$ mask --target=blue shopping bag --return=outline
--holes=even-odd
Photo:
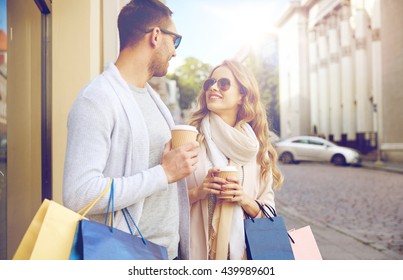
[[[294,260],[293,252],[290,243],[289,237],[283,218],[276,213],[274,209],[268,205],[262,205],[256,201],[263,214],[267,217],[263,218],[248,218],[244,220],[246,248],[247,258],[250,260]],[[271,215],[263,208],[265,207],[270,210]]]
[[[168,260],[167,249],[164,247],[147,240],[143,237],[135,222],[127,208],[122,209],[123,214],[130,231],[130,234],[113,227],[113,216],[108,213],[114,213],[114,194],[113,196],[114,185],[112,181],[111,192],[104,224],[88,220],[83,219],[79,222],[73,243],[73,246],[70,255],[70,260]],[[134,235],[131,227],[130,222],[134,225],[138,232],[140,237]],[[111,225],[108,225],[109,217],[111,220]]]

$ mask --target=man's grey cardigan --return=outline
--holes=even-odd
[[[140,219],[142,213],[144,198],[156,192],[167,188],[168,184],[166,175],[161,164],[148,169],[149,153],[149,140],[146,125],[141,111],[137,104],[133,108],[133,100],[129,86],[122,77],[114,64],[110,64],[107,70],[90,82],[80,93],[69,114],[68,121],[68,136],[64,171],[63,190],[63,201],[66,206],[77,211],[96,198],[108,185],[110,178],[114,179],[115,193],[115,227],[128,232],[127,226],[120,209],[127,207],[137,223]],[[189,259],[189,201],[185,179],[177,183],[180,217],[180,259]],[[104,221],[109,195],[105,195],[94,207],[87,217],[100,222]],[[170,128],[175,124],[168,109],[154,90],[147,83],[147,88]]]

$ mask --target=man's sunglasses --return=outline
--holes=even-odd
[[[216,82],[218,87],[221,91],[226,91],[230,88],[231,84],[230,80],[227,78],[222,78],[218,80],[217,80],[213,78],[210,78],[206,80],[203,85],[203,89],[205,92],[209,90]]]
[[[161,32],[169,35],[173,35],[175,37],[174,40],[174,46],[176,50],[180,44],[182,37],[182,36],[178,34],[165,29],[159,27],[159,28],[161,31]],[[145,33],[149,33],[153,31],[155,27],[147,31],[145,31]]]

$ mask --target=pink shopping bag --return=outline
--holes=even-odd
[[[292,240],[290,240],[291,246],[294,254],[295,260],[323,260],[310,226],[309,225],[298,229],[293,229],[288,231],[289,235],[291,236]]]

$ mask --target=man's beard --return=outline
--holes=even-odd
[[[149,69],[152,74],[153,77],[162,77],[166,75],[168,70],[168,62],[167,60],[163,58],[161,54],[155,56],[153,60],[151,61]]]

